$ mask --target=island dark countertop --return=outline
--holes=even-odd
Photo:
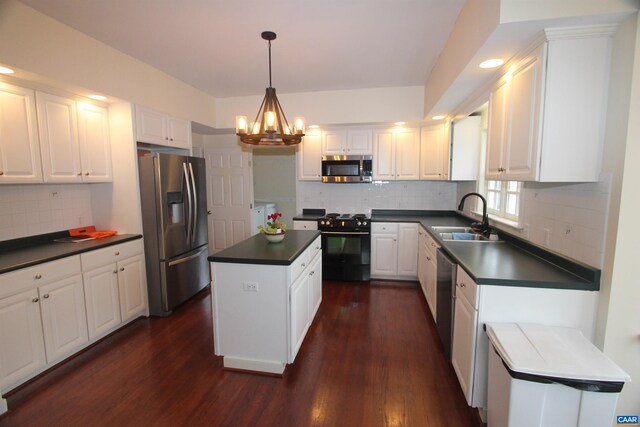
[[[9,242],[3,242],[4,246],[0,252],[0,274],[66,257],[141,238],[142,236],[138,234],[123,234],[104,238],[74,243],[61,243],[50,240],[40,240],[29,246],[23,246],[16,243],[16,249],[9,248]]]
[[[320,231],[310,230],[288,230],[283,241],[278,243],[269,243],[264,236],[260,234],[255,235],[230,247],[208,257],[209,262],[275,265],[289,265],[320,235]]]
[[[493,243],[485,242],[473,242],[445,241],[430,228],[434,226],[467,226],[474,220],[452,211],[407,211],[373,210],[371,218],[373,222],[416,222],[421,224],[438,243],[447,254],[459,265],[480,285],[493,285],[598,291],[600,282],[600,270],[563,256],[497,229],[502,241]]]

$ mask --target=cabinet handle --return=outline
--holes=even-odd
[[[47,299],[51,296],[48,294],[47,294],[43,295],[44,300],[45,299]]]
[[[120,271],[124,271],[125,269],[126,268],[122,267],[121,266]]]
[[[36,274],[35,277],[36,280],[40,280],[42,277],[42,275],[40,274]]]
[[[120,254],[119,250],[118,252],[117,250],[115,253],[116,256],[119,256]]]
[[[32,301],[33,303],[37,303],[39,300],[39,298],[33,298]]]

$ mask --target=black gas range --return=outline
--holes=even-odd
[[[341,281],[368,281],[370,277],[370,219],[364,214],[346,214],[330,213],[318,219],[318,228],[321,232],[323,255],[323,279]]]

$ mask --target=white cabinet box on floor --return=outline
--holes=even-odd
[[[509,323],[491,323],[486,325],[490,342],[489,351],[488,424],[492,427],[535,427],[539,426],[594,427],[612,425],[618,396],[625,381],[629,381],[630,377],[591,343],[577,329],[531,324]]]

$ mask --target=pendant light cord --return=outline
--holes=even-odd
[[[272,87],[271,68],[271,40],[268,41],[269,59],[269,87]]]

